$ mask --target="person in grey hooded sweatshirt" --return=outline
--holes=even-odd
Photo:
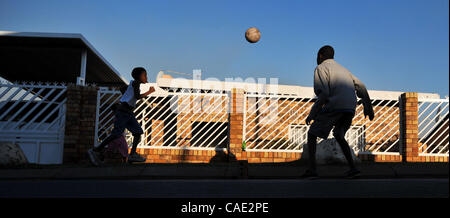
[[[314,178],[318,177],[316,169],[316,161],[315,157],[317,141],[317,136],[324,139],[328,138],[330,132],[333,128],[333,136],[339,144],[349,165],[350,169],[345,175],[349,178],[353,178],[359,175],[360,171],[355,167],[349,146],[344,137],[346,132],[351,126],[357,104],[357,97],[361,98],[364,108],[364,117],[368,116],[371,121],[374,117],[374,113],[369,95],[364,84],[348,70],[334,60],[334,50],[331,46],[327,45],[320,48],[317,57],[317,66],[314,72],[314,91],[317,97],[306,120],[307,126],[313,121],[308,132],[308,139],[307,143],[309,160],[308,164],[308,168],[302,177],[305,178]]]

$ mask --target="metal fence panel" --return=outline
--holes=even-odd
[[[293,96],[253,94],[246,94],[244,105],[244,130],[243,132],[246,150],[253,151],[302,152],[303,146],[307,141],[307,134],[309,127],[304,123],[315,100],[316,99],[297,96]],[[373,99],[372,104],[374,108],[375,116],[374,121],[364,118],[362,105],[358,104],[352,126],[346,134],[346,139],[354,150],[361,153],[389,153],[398,154],[399,144],[399,104],[398,100],[386,99]]]
[[[95,139],[94,144],[96,146],[108,136],[113,129],[114,115],[112,108],[114,104],[118,103],[122,95],[120,91],[103,87],[101,87],[97,93],[97,106],[96,110],[95,133]]]
[[[419,113],[418,121],[419,149],[419,155],[428,156],[449,156],[449,99],[419,99],[418,111]]]
[[[153,148],[174,149],[179,148],[199,150],[220,150],[226,148],[228,144],[228,122],[229,100],[229,93],[198,93],[188,90],[177,90],[177,92],[168,92],[163,95],[153,95],[138,101],[134,113],[144,132],[142,139],[139,145],[140,148]],[[97,144],[107,136],[112,131],[114,118],[112,110],[105,105],[112,104],[118,102],[121,96],[120,92],[111,90],[99,89],[98,114],[96,124],[97,133],[96,142]],[[128,143],[131,144],[133,136],[127,132],[126,137]]]

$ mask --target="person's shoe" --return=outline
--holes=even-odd
[[[128,161],[129,163],[140,162],[145,162],[146,160],[147,159],[141,156],[137,153],[132,153],[134,154],[130,154],[128,157]]]
[[[305,179],[318,179],[319,177],[317,173],[313,171],[308,169],[308,171],[307,169],[303,175],[302,174],[300,178]]]
[[[352,169],[348,171],[345,174],[345,178],[349,179],[353,179],[359,177],[361,173],[359,170],[355,169]]]
[[[99,156],[102,155],[98,152],[94,151],[94,149],[89,149],[87,153],[88,153],[89,159],[91,163],[95,166],[99,166],[101,163],[100,158],[99,160]]]

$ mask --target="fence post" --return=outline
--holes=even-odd
[[[64,143],[63,162],[66,163],[72,163],[87,160],[86,151],[93,146],[95,138],[95,120],[97,104],[97,94],[98,88],[94,86],[88,86],[68,85],[67,88],[66,114]]]
[[[237,160],[246,160],[246,156],[242,149],[243,141],[243,130],[244,100],[244,90],[242,89],[233,88],[231,92],[231,96],[230,103],[231,101],[230,113],[230,117],[229,124],[230,122],[229,139],[229,147],[228,152],[235,156]]]
[[[418,151],[418,114],[418,93],[412,92],[406,92],[401,95],[400,98],[400,147],[399,151],[402,156],[402,160],[405,162],[416,162],[419,160]]]

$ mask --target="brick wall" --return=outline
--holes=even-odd
[[[175,118],[176,123],[167,124],[155,118],[160,117],[174,116],[168,113],[155,115],[153,120],[146,120],[146,130],[144,134],[151,135],[150,140],[144,142],[148,144],[155,145],[166,145],[167,141],[163,136],[165,131],[173,131],[177,137],[168,137],[172,145],[191,147],[190,134],[194,122],[201,120],[228,123],[228,138],[227,145],[224,149],[210,150],[175,149],[145,148],[138,148],[138,152],[147,158],[149,163],[175,163],[179,162],[200,163],[244,160],[250,163],[277,162],[287,162],[301,159],[301,152],[256,152],[243,150],[244,101],[246,100],[242,89],[232,89],[230,97],[230,107],[226,120],[214,118],[217,113],[221,115],[227,113],[228,109],[210,112],[210,115],[198,114],[191,115],[192,111],[180,111],[180,115]],[[366,126],[366,144],[370,145],[379,140],[383,141],[389,138],[393,142],[398,140],[402,143],[398,143],[393,147],[399,151],[398,155],[392,154],[375,155],[361,154],[360,158],[364,161],[389,162],[412,161],[431,161],[435,162],[448,161],[448,157],[422,157],[418,155],[417,118],[417,93],[404,93],[402,98],[400,107],[389,105],[381,105],[373,108],[380,115],[384,113],[383,117],[373,124],[369,122]],[[64,158],[64,162],[77,162],[86,160],[86,149],[93,147],[94,136],[97,87],[68,86],[68,91]],[[308,115],[308,109],[311,103],[302,102],[296,106],[298,115],[288,123],[304,124],[302,120]],[[280,123],[274,131],[269,131],[263,136],[270,138],[279,133],[278,139],[288,139],[287,131],[281,131],[286,129],[286,124]],[[387,125],[387,129],[403,127],[404,131],[399,134],[391,135],[378,134],[383,132]],[[282,111],[283,107],[292,107],[292,103],[279,101],[279,111],[285,113],[290,110]],[[365,118],[361,115],[354,118],[353,124],[362,123]],[[187,140],[180,141],[179,137],[188,136]],[[251,105],[253,100],[249,99],[246,104]],[[183,101],[178,102],[181,109]],[[190,110],[197,108],[194,104]],[[363,110],[361,106],[356,113]],[[303,106],[303,111],[299,109]],[[265,128],[262,124],[260,128]],[[387,146],[392,145],[387,142]],[[170,130],[173,125],[174,129]]]
[[[236,158],[240,160],[245,160],[247,157],[242,156],[243,136],[244,102],[245,97],[244,94],[244,90],[240,89],[232,89],[231,96],[232,97],[231,101],[231,105],[229,119],[230,128],[229,135],[229,151],[236,156]]]
[[[409,93],[402,93],[400,102],[401,106],[400,122],[402,134],[400,152],[402,154],[403,160],[409,162],[413,161],[417,161],[418,153],[418,97],[417,93],[413,93],[407,92]]]
[[[95,122],[97,98],[98,87],[69,85],[67,89],[66,116],[66,121],[64,141],[63,163],[69,163],[87,161],[86,151],[93,146],[95,135]]]
[[[141,153],[147,156],[150,162],[208,162],[215,156],[222,156],[224,157],[217,160],[246,160],[250,163],[277,162],[287,162],[297,160],[301,158],[301,153],[297,152],[265,152],[243,151],[243,136],[244,102],[245,100],[244,91],[240,89],[233,89],[231,93],[229,121],[229,152],[225,151],[202,151],[171,149],[167,151],[163,149],[140,149]],[[405,119],[408,123],[407,129],[408,134],[403,137],[408,137],[409,147],[408,151],[414,148],[410,147],[414,145],[416,150],[418,145],[414,143],[411,133],[413,131],[417,134],[417,130],[411,130],[411,123],[417,123],[417,112],[411,115],[411,111],[417,110],[417,101],[408,98],[409,103],[403,106],[390,102],[390,104],[384,103],[374,107],[374,110],[378,117],[377,121],[369,122],[365,125],[366,133],[365,137],[367,148],[371,146],[375,143],[380,144],[388,140],[384,147],[394,146],[388,151],[395,152],[399,152],[398,155],[394,154],[359,154],[362,161],[389,162],[414,161],[448,161],[448,157],[418,157],[406,160],[406,156],[400,155],[400,135],[402,134],[395,131],[386,131],[400,129],[400,118],[401,111],[408,107],[409,114]],[[280,111],[279,118],[289,111],[295,111],[299,115],[289,121],[290,124],[304,124],[303,120],[308,114],[308,110],[311,103],[302,102],[298,104],[288,101],[278,100],[278,111]],[[287,140],[288,136],[287,131],[281,131],[286,129],[286,123],[280,122],[277,126],[274,131],[265,131],[265,125],[259,126],[261,134],[256,137],[266,137],[270,140],[275,138],[275,140]],[[355,125],[363,123],[366,118],[362,114],[354,118],[353,123]],[[188,122],[191,123],[201,118],[199,115],[190,117],[190,120],[181,120],[178,125]],[[258,99],[249,98],[246,103],[249,109]],[[251,131],[255,124],[250,124],[247,128],[247,136],[252,135],[255,130]],[[248,116],[247,119],[255,119],[256,114]],[[252,139],[247,138],[247,146],[252,143]],[[357,113],[362,112],[363,107],[359,107]],[[417,93],[408,94],[417,98]],[[182,128],[192,128],[189,124]],[[190,146],[189,141],[183,145]],[[283,110],[284,106],[290,108]],[[214,120],[205,119],[209,122]],[[397,141],[396,145],[391,144]],[[267,106],[271,103],[267,101]]]
[[[229,115],[229,148],[222,150],[210,150],[206,151],[181,149],[166,149],[144,148],[138,149],[138,152],[146,157],[150,163],[175,163],[179,162],[194,163],[201,163],[231,161],[247,161],[251,163],[280,162],[296,161],[301,158],[301,153],[287,152],[251,152],[243,151],[243,135],[244,103],[245,98],[243,89],[233,89],[231,92],[230,108]],[[199,119],[198,115],[193,117],[189,120],[183,120],[177,125],[181,125],[186,122],[192,122]],[[227,111],[217,111],[217,113],[224,113]],[[184,128],[190,128],[189,125],[184,125]],[[205,118],[209,121],[217,121],[211,119]],[[182,115],[179,117],[187,117]],[[190,146],[187,142],[186,146]]]
[[[401,138],[400,153],[404,161],[409,162],[449,162],[449,156],[420,156],[419,145],[420,147],[418,132],[418,93],[408,92],[401,95],[401,104],[400,125],[402,126],[401,131]]]

